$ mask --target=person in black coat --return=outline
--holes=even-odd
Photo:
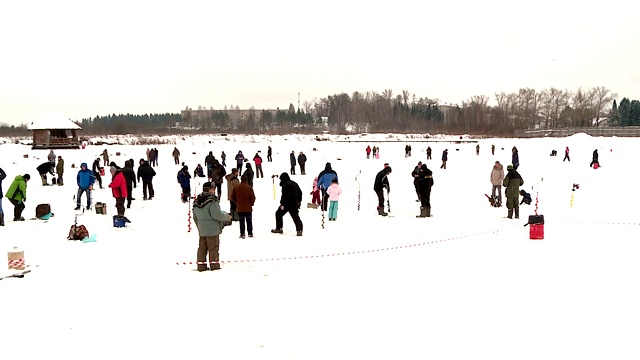
[[[384,196],[383,191],[386,187],[388,194],[390,191],[390,187],[388,179],[388,176],[392,171],[391,167],[385,167],[376,175],[374,183],[374,190],[377,195],[378,199],[378,205],[377,209],[379,215],[384,216],[389,215],[384,210]]]
[[[590,167],[594,167],[592,166],[597,163],[598,165],[598,167],[600,167],[599,160],[599,156],[598,151],[596,148],[593,152],[592,159],[592,163],[591,161]]]
[[[419,202],[420,200],[420,193],[418,189],[419,181],[419,175],[421,170],[422,164],[420,160],[417,165],[412,172],[411,175],[414,178],[413,182],[417,196],[418,196],[418,200],[415,201]]]
[[[247,182],[252,188],[253,186],[254,172],[250,163],[246,163],[246,168],[243,174],[241,175],[247,177]]]
[[[290,171],[291,175],[295,175],[296,157],[294,152],[293,150],[290,154],[290,164],[291,166]]]
[[[43,163],[36,168],[42,180],[42,185],[47,187],[48,183],[46,174],[49,173],[53,176],[54,175],[54,171],[55,165],[48,161]]]
[[[305,166],[307,159],[306,155],[301,151],[299,154],[297,159],[299,164],[300,168],[301,175],[306,175],[306,170]]]
[[[272,150],[271,146],[268,146],[267,153],[267,160],[268,162],[272,162]]]
[[[127,189],[127,208],[130,208],[131,202],[132,200],[136,200],[132,196],[132,189],[137,187],[136,176],[134,169],[134,163],[133,159],[130,159],[125,162],[124,168],[121,170],[124,177]]]
[[[138,181],[142,181],[143,189],[143,200],[152,199],[155,194],[152,182],[153,178],[156,174],[155,170],[150,166],[149,161],[140,158],[140,165],[137,172],[137,177]]]
[[[442,154],[442,164],[440,168],[442,169],[446,169],[446,164],[448,160],[448,149],[445,149]]]
[[[95,177],[98,183],[101,190],[103,188],[102,183],[102,179],[100,174],[101,162],[99,158],[98,158],[93,162],[92,166],[92,170],[93,174]]]
[[[432,171],[428,168],[426,164],[422,164],[420,170],[418,178],[418,190],[421,204],[420,213],[419,217],[431,217],[431,212],[430,197],[431,189],[434,183],[433,180]]]
[[[281,194],[280,205],[275,214],[276,220],[276,228],[270,231],[273,233],[283,234],[283,216],[288,212],[295,224],[296,228],[297,236],[302,236],[303,226],[301,219],[300,221],[299,213],[300,205],[302,201],[302,191],[296,182],[292,181],[287,173],[282,173],[280,176],[280,186],[282,187]]]

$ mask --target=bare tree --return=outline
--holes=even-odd
[[[410,96],[410,92],[407,90],[402,90],[402,96],[403,104],[406,106],[408,104],[408,100]]]
[[[595,126],[598,127],[600,122],[600,117],[605,115],[604,109],[609,107],[611,103],[618,95],[610,90],[603,86],[599,86],[592,89],[592,91],[594,94],[594,99],[593,104],[594,112]]]

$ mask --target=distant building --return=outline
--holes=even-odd
[[[78,130],[82,130],[81,127],[69,119],[63,116],[55,114],[50,114],[32,123],[27,128],[29,131],[33,131],[32,149],[65,148],[80,148],[80,143],[78,135]]]

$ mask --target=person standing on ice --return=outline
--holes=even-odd
[[[136,176],[134,169],[134,159],[130,159],[125,161],[124,168],[122,168],[122,172],[125,179],[127,190],[128,195],[127,196],[127,203],[126,208],[130,208],[132,201],[136,199],[133,196],[133,189],[137,187]]]
[[[494,165],[490,174],[490,179],[492,186],[492,197],[497,200],[497,204],[502,204],[502,199],[501,190],[503,181],[505,176],[504,171],[503,165],[497,160]]]
[[[57,181],[57,185],[63,186],[61,185],[65,184],[63,183],[64,165],[64,161],[61,156],[58,156],[58,161],[56,167]]]
[[[519,166],[519,160],[518,149],[514,146],[512,149],[512,163],[514,170],[517,170]]]
[[[102,183],[102,179],[100,173],[100,167],[101,169],[100,163],[100,159],[98,158],[96,158],[92,165],[92,171],[94,176],[98,182],[99,184],[99,188],[101,189],[103,188]]]
[[[203,185],[203,192],[196,197],[192,210],[194,222],[198,228],[199,238],[199,244],[197,252],[197,271],[220,270],[219,258],[220,236],[225,225],[231,221],[231,216],[222,212],[220,208],[219,200],[214,194],[216,190],[211,182],[205,182]]]
[[[505,192],[506,192],[508,214],[507,218],[512,219],[515,211],[515,218],[519,219],[519,195],[520,188],[524,183],[524,182],[520,174],[518,173],[513,165],[508,165],[507,169],[508,172],[503,181],[502,185],[506,188]]]
[[[329,196],[329,202],[330,202],[328,214],[328,221],[335,221],[337,218],[338,205],[339,197],[342,193],[341,187],[338,185],[337,179],[333,178],[332,183],[327,192]]]
[[[255,202],[255,194],[252,187],[248,183],[248,179],[245,175],[241,175],[241,183],[234,187],[232,191],[231,200],[236,203],[240,226],[240,238],[245,239],[245,224],[249,238],[253,237],[252,208]]]
[[[371,152],[372,150],[370,146],[368,145],[366,149],[365,148],[366,154],[366,158],[369,159],[370,157]]]
[[[448,149],[445,149],[442,154],[442,164],[440,168],[442,169],[446,169],[446,164],[448,160]]]
[[[49,154],[48,155],[48,161],[52,163],[55,167],[56,161],[56,156],[53,150],[54,149],[51,149]]]
[[[429,145],[426,150],[427,158],[427,160],[431,160],[432,158],[432,150]]]
[[[378,208],[377,206],[378,215],[385,216],[389,215],[384,210],[384,195],[383,191],[386,187],[388,193],[390,193],[390,187],[388,179],[388,175],[392,172],[391,166],[385,166],[381,171],[377,173],[374,183],[374,190],[378,198]]]
[[[155,196],[155,192],[153,186],[153,177],[157,175],[155,171],[149,164],[148,160],[140,159],[139,164],[140,164],[137,171],[137,176],[138,182],[142,181],[143,193],[143,200],[151,200]]]
[[[191,176],[189,173],[187,165],[184,165],[177,175],[177,181],[180,185],[181,189],[181,199],[183,203],[188,202],[190,197],[190,182]]]
[[[332,168],[331,163],[327,162],[324,169],[318,176],[318,181],[317,186],[322,192],[322,210],[327,212],[328,201],[327,190],[332,183],[333,178],[338,179],[338,175]]]
[[[270,231],[273,233],[283,234],[283,217],[288,212],[295,224],[297,236],[302,236],[303,228],[303,224],[299,216],[299,211],[302,200],[302,191],[296,182],[292,181],[287,173],[282,173],[280,176],[281,195],[280,204],[275,214],[276,222],[276,228]]]
[[[300,169],[300,174],[302,175],[306,175],[306,168],[305,166],[307,159],[306,155],[301,151],[298,156],[297,159]]]
[[[116,201],[117,217],[124,217],[125,213],[125,200],[128,194],[126,185],[126,181],[120,167],[119,167],[113,162],[111,162],[111,167],[116,169],[115,170],[112,181],[109,186],[112,190],[112,194]]]
[[[221,153],[222,166],[226,168],[226,158],[227,156],[225,152],[223,150]]]
[[[420,215],[415,217],[421,218],[426,217],[430,217],[431,215],[430,195],[432,187],[434,183],[433,179],[432,172],[427,166],[426,164],[422,164],[420,168],[418,179],[418,190],[421,204],[420,211]]]
[[[290,170],[291,175],[295,175],[295,168],[297,163],[296,162],[296,158],[295,153],[293,150],[290,154],[290,163],[291,167]]]
[[[413,181],[414,186],[418,199],[415,201],[419,202],[420,200],[420,193],[418,189],[419,181],[419,175],[421,170],[422,164],[420,160],[417,165],[414,169],[411,174],[414,180]]]
[[[565,155],[563,159],[563,163],[566,160],[570,161],[569,153],[569,149],[567,146],[565,150]]]
[[[91,210],[91,192],[93,188],[93,185],[96,179],[92,171],[88,169],[87,163],[82,163],[78,172],[77,177],[77,181],[78,189],[76,197],[76,206],[75,210],[80,210],[81,204],[82,195],[86,193],[86,198],[87,210]]]
[[[267,153],[267,160],[268,162],[272,162],[272,150],[271,146],[268,146]]]
[[[242,151],[238,151],[237,156],[236,154],[235,158],[237,165],[236,169],[237,168],[239,173],[242,173],[243,166],[245,159],[244,154],[243,156]]]
[[[255,169],[256,174],[256,178],[260,178],[260,177],[264,178],[264,175],[262,169],[262,164],[263,160],[260,156],[258,152],[257,151],[253,159],[253,160],[255,164],[256,170]]]
[[[311,207],[316,208],[319,206],[323,206],[322,205],[320,197],[320,190],[318,187],[318,179],[317,175],[314,179],[313,183],[312,192],[309,194],[313,196],[312,197]]]
[[[207,176],[210,181],[211,178],[211,171],[214,161],[216,160],[212,153],[212,151],[210,151],[208,155],[205,158],[204,162],[207,169]]]
[[[180,163],[179,159],[180,155],[180,151],[176,148],[178,147],[174,147],[174,149],[172,153],[172,157],[173,155],[175,165],[179,165]]]

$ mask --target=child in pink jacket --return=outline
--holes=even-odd
[[[340,186],[339,186],[336,178],[334,178],[330,187],[328,188],[327,193],[329,196],[329,210],[328,208],[329,216],[328,214],[329,221],[335,221],[337,217],[338,205],[339,196],[342,192]]]
[[[313,184],[313,188],[311,193],[312,197],[312,204],[316,204],[319,206],[321,205],[320,192],[320,190],[317,185],[318,181],[318,178],[317,175],[314,179]]]

